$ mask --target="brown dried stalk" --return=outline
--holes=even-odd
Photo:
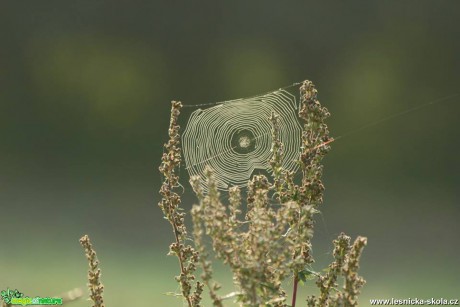
[[[187,233],[184,221],[185,215],[180,209],[181,200],[179,195],[175,191],[179,185],[178,178],[176,174],[176,170],[179,166],[181,161],[181,152],[179,146],[180,141],[179,126],[177,122],[182,104],[173,100],[171,111],[170,125],[168,130],[169,140],[164,146],[165,152],[162,157],[162,162],[159,169],[165,179],[161,187],[160,192],[162,199],[159,203],[159,206],[162,210],[165,217],[171,224],[175,238],[175,242],[170,245],[170,254],[176,255],[179,261],[180,271],[180,275],[175,277],[181,287],[181,292],[189,307],[195,306],[199,306],[204,285],[198,280],[195,285],[195,290],[192,294],[192,284],[195,280],[194,274],[199,257],[198,253],[191,245],[185,245],[185,242]]]
[[[88,235],[84,235],[80,240],[80,244],[82,245],[85,250],[85,254],[88,260],[89,265],[88,278],[88,287],[90,291],[90,297],[93,302],[93,307],[104,307],[103,298],[103,291],[104,287],[101,282],[101,271],[98,266],[99,262],[97,258],[95,250],[93,248]]]

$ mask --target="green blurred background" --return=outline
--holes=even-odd
[[[180,100],[189,105],[243,97],[264,92],[305,79],[313,80],[319,90],[319,99],[332,113],[329,123],[332,136],[346,136],[332,144],[333,149],[325,160],[325,202],[316,226],[314,252],[317,271],[331,261],[332,240],[342,231],[352,236],[365,235],[370,239],[362,260],[361,272],[368,282],[364,289],[360,304],[367,307],[369,298],[445,297],[458,298],[460,294],[459,159],[459,96],[352,133],[348,132],[391,115],[446,96],[460,93],[460,1],[355,1],[351,2],[219,1],[97,1],[1,1],[0,6],[0,202],[1,209],[0,289],[15,288],[30,296],[55,295],[86,283],[87,262],[77,240],[84,234],[90,234],[102,264],[107,306],[181,306],[182,302],[163,293],[179,290],[172,277],[178,273],[176,258],[165,256],[173,236],[157,205],[161,178],[157,170],[167,133],[171,100]],[[231,280],[223,269],[217,274],[225,284],[223,293],[231,291]],[[188,210],[195,200],[189,189],[184,195],[184,205]],[[186,171],[182,170],[182,184],[188,185]],[[304,294],[314,288],[311,283],[302,289]],[[80,301],[73,306],[90,306],[90,302]]]

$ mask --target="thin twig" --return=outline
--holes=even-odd
[[[294,277],[293,294],[291,306],[294,307],[296,306],[296,301],[298,285],[298,277],[296,274]]]

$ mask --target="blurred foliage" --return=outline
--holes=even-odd
[[[118,38],[113,39],[102,36],[96,37],[87,37],[80,34],[72,37],[58,37],[47,40],[34,41],[29,48],[34,54],[34,60],[30,63],[32,82],[37,92],[42,95],[44,112],[54,114],[58,109],[66,115],[76,112],[80,118],[87,119],[89,125],[109,125],[114,129],[126,129],[141,119],[142,111],[148,103],[150,103],[161,86],[162,80],[166,74],[165,64],[155,52],[136,42],[128,43]]]

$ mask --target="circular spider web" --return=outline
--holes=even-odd
[[[191,114],[182,138],[185,163],[190,176],[201,176],[202,187],[206,188],[205,184],[206,178],[204,174],[205,168],[208,165],[213,169],[219,190],[227,190],[232,186],[246,186],[254,171],[258,170],[271,171],[269,161],[272,155],[271,149],[272,143],[272,128],[269,118],[272,112],[279,114],[280,132],[280,139],[284,146],[283,168],[289,171],[296,171],[298,166],[297,162],[300,150],[302,129],[297,117],[295,96],[284,90],[279,90],[264,95],[229,101],[204,110],[198,109]]]

